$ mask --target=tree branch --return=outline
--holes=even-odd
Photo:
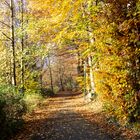
[[[11,8],[10,4],[6,1],[5,0],[5,5],[7,5],[11,10]]]
[[[8,39],[0,39],[0,41],[6,41],[6,42],[10,40]]]
[[[12,41],[13,41],[10,37],[3,32],[1,33],[8,39]]]
[[[8,28],[12,28],[10,26],[2,21],[0,21],[0,23],[8,27]]]

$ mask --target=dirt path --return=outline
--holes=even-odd
[[[105,122],[105,118],[99,113],[94,113],[84,105],[84,101],[82,96],[80,95],[71,94],[67,92],[68,93],[59,94],[53,98],[47,99],[43,102],[43,105],[25,118],[26,122],[25,126],[21,133],[16,136],[13,140],[127,140],[132,139],[133,140],[139,139],[133,136],[129,136],[131,132],[129,131],[124,130],[120,130],[120,128],[118,128]]]

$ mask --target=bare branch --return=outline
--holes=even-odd
[[[0,41],[6,41],[6,42],[10,40],[8,39],[0,39]]]
[[[12,41],[13,41],[10,37],[3,32],[1,33],[8,39]]]
[[[11,8],[10,4],[6,1],[5,0],[5,5],[9,7],[11,10]]]
[[[11,28],[9,25],[2,21],[0,21],[0,23],[8,27],[9,28]]]

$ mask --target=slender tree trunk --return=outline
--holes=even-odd
[[[81,74],[81,67],[80,58],[80,54],[77,48],[77,52],[78,62],[77,70],[79,77]]]
[[[50,56],[48,56],[49,68],[50,77],[51,83],[51,88],[52,92],[54,92],[53,79],[52,70],[50,60]]]
[[[21,26],[22,30],[21,28],[22,32],[21,45],[22,56],[21,61],[21,81],[22,87],[24,90],[24,60],[23,56],[24,50],[24,2],[25,1],[21,0]]]
[[[13,59],[12,57],[13,71],[13,81],[12,82],[15,87],[17,85],[16,78],[16,62],[15,58],[16,60],[15,49],[15,28],[14,24],[15,16],[14,11],[15,13],[14,9],[15,11],[14,4],[14,0],[11,0],[11,25],[12,39],[12,43],[11,41],[12,47],[12,55]]]
[[[86,95],[87,91],[87,73],[86,75],[87,71],[87,64],[85,59],[84,64],[84,92]]]
[[[92,65],[92,59],[90,55],[88,58],[89,67],[90,71],[89,69],[90,75],[90,80],[91,90],[91,94],[95,93],[94,92],[94,87],[95,89],[94,84],[93,72]]]
[[[12,60],[10,60],[10,84],[12,85],[13,84],[12,81],[13,77],[12,66]],[[10,57],[11,59],[11,56]]]
[[[62,75],[63,71],[62,72],[61,68],[59,68],[60,78],[61,90],[64,91],[63,78],[63,73]]]
[[[70,74],[70,84],[71,92],[73,89],[73,78],[71,72]]]
[[[92,60],[92,56],[91,53],[88,57],[89,72],[90,84],[90,89],[91,87],[90,92],[91,96],[90,94],[91,98],[93,93],[94,95],[95,90],[94,92],[95,89],[93,88],[95,88],[94,83],[93,71]],[[90,46],[92,47],[94,45],[94,41],[93,30],[91,25],[92,23],[92,19],[89,23],[88,27],[89,33],[89,38]],[[89,1],[88,5],[89,10],[90,9],[91,5],[92,7],[93,3],[92,1]],[[91,11],[90,10],[88,12],[90,15]],[[96,3],[94,5],[98,2],[97,0]]]
[[[41,59],[41,64],[40,77],[40,82],[41,90],[43,90],[43,75],[42,71],[43,73],[44,60]]]
[[[91,74],[89,74],[90,76],[90,80],[91,90],[91,94],[94,94],[95,90],[94,92],[95,88],[94,84],[95,86],[94,82],[93,71],[92,58],[91,53],[88,57],[89,73]],[[91,32],[89,32],[89,37],[91,46],[94,44],[93,33],[92,34],[92,30],[89,26],[89,30],[91,30]]]

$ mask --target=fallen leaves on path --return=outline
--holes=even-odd
[[[65,93],[60,93],[54,97],[44,100],[44,101],[41,106],[32,112],[32,113],[25,116],[25,124],[23,130],[15,137],[11,140],[138,140],[140,139],[135,132],[132,131],[127,129],[121,128],[112,124],[108,123],[106,119],[105,114],[102,113],[100,103],[94,102],[91,104],[85,104],[84,97],[80,94],[73,94],[70,92],[63,92]],[[93,105],[95,107],[90,107]]]

